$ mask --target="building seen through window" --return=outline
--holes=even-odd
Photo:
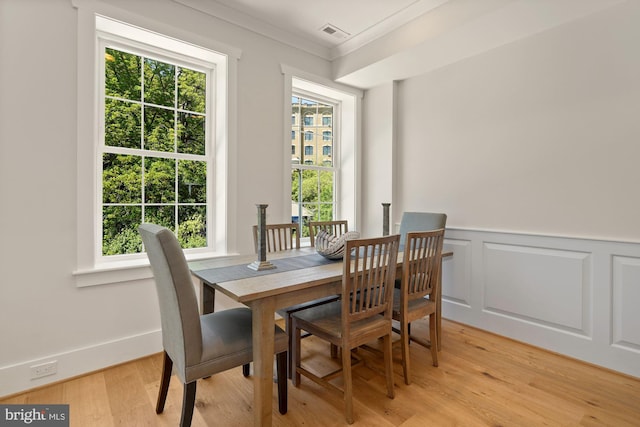
[[[335,186],[336,166],[332,157],[335,145],[333,126],[335,110],[335,105],[294,94],[292,98],[292,142],[291,163],[292,167],[291,180],[292,221],[301,223],[302,237],[308,236],[308,222],[332,220],[335,212]]]

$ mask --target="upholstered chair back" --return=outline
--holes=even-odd
[[[420,231],[427,231],[441,229],[445,228],[446,226],[447,215],[443,213],[419,212],[404,212],[401,222],[399,231],[400,237],[400,246],[403,247],[405,243],[407,232]]]
[[[200,320],[196,296],[189,268],[182,249],[175,235],[169,229],[153,224],[144,224],[138,226],[154,274],[161,317],[163,346],[166,352],[173,361],[175,370],[182,382],[186,382],[186,367],[197,364],[201,360],[202,352],[202,340]]]

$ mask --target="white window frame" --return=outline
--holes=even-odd
[[[117,153],[156,157],[178,160],[192,160],[205,161],[207,165],[206,177],[207,206],[211,207],[213,198],[213,182],[210,178],[214,171],[213,164],[214,160],[211,136],[215,134],[213,104],[212,100],[216,97],[214,87],[216,64],[210,60],[216,58],[207,51],[192,48],[200,57],[188,57],[182,54],[153,46],[143,45],[140,41],[125,38],[119,34],[127,33],[128,28],[122,28],[124,24],[116,23],[102,17],[97,17],[97,28],[111,27],[110,30],[118,33],[97,30],[98,44],[98,53],[101,58],[106,48],[110,48],[131,53],[137,56],[151,57],[155,59],[198,71],[206,74],[206,86],[209,93],[207,97],[206,113],[207,121],[205,148],[204,156],[189,155],[170,152],[154,152],[141,149],[127,149],[108,147],[104,145],[105,137],[105,64],[104,60],[98,60],[99,83],[98,138],[96,151],[98,164],[104,153]],[[95,228],[98,232],[96,237],[100,241],[95,246],[95,258],[99,264],[118,263],[124,261],[133,261],[147,257],[144,252],[138,253],[106,256],[102,254],[103,221],[101,215],[97,215]],[[201,248],[185,249],[185,255],[213,252],[213,245],[214,235],[213,230],[214,216],[211,208],[208,208],[206,220],[208,246]],[[103,204],[102,167],[96,167],[96,181],[98,188],[96,212],[102,212]],[[181,46],[183,52],[186,46]]]
[[[284,169],[283,206],[289,206],[291,202],[290,198],[291,190],[291,141],[289,132],[291,128],[291,101],[293,92],[306,94],[312,98],[320,100],[332,100],[334,104],[338,104],[338,112],[334,112],[334,135],[339,143],[333,148],[334,164],[336,170],[334,196],[335,210],[334,214],[336,219],[346,219],[349,223],[349,229],[357,230],[361,215],[358,208],[360,204],[360,158],[361,136],[361,110],[363,94],[361,90],[337,83],[330,80],[285,64],[280,64],[284,80],[284,111],[283,132],[287,136],[282,138],[284,145],[283,153]]]
[[[131,29],[144,32],[157,41],[161,40],[161,46],[185,49],[191,57],[194,51],[207,51],[211,56],[208,60],[215,64],[216,72],[211,88],[215,90],[214,116],[210,117],[212,143],[209,147],[212,154],[212,172],[208,176],[208,183],[212,188],[208,213],[214,220],[206,225],[211,234],[210,247],[187,255],[188,259],[207,258],[226,254],[235,248],[235,233],[227,232],[234,226],[235,206],[228,200],[237,185],[237,176],[228,166],[236,157],[235,132],[229,133],[238,124],[235,109],[237,86],[237,61],[240,57],[241,51],[189,32],[91,0],[72,0],[73,6],[77,8],[78,15],[77,138],[77,246],[76,267],[73,273],[78,287],[124,282],[152,277],[145,254],[108,257],[101,257],[101,184],[101,180],[102,160],[98,158],[100,138],[99,124],[104,122],[99,113],[99,98],[104,87],[99,84],[103,78],[100,74],[100,50],[98,30],[105,31],[104,20],[110,25],[124,25]]]

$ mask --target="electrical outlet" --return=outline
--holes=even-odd
[[[38,365],[34,365],[30,367],[31,371],[31,379],[39,378],[42,377],[52,375],[57,373],[57,361],[52,361],[44,363]]]

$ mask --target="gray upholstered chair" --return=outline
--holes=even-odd
[[[401,249],[405,242],[407,232],[416,231],[426,231],[440,229],[444,229],[446,226],[447,215],[443,213],[419,212],[404,212],[402,218],[399,231],[400,237],[400,243]]]
[[[427,231],[439,229],[444,229],[446,226],[447,215],[443,213],[421,212],[404,212],[401,222],[399,231],[400,237],[400,245],[401,251],[404,246],[406,238],[407,232],[423,231]],[[437,339],[437,349],[441,350],[441,294],[438,296],[436,317]],[[441,291],[441,277],[438,277],[438,284]],[[400,288],[400,281],[396,280],[396,287]],[[410,325],[408,329],[410,332]]]
[[[203,315],[199,315],[196,296],[189,268],[177,238],[169,229],[153,224],[142,224],[139,228],[155,280],[160,309],[164,355],[163,369],[156,409],[156,413],[163,412],[173,367],[177,376],[184,385],[182,410],[180,426],[190,426],[193,414],[196,391],[196,381],[238,366],[243,366],[243,375],[249,375],[249,364],[252,360],[252,312],[247,308],[236,308]],[[276,327],[275,340],[275,352],[277,356],[279,411],[284,414],[287,410],[287,378],[286,371],[288,338],[282,329]]]

